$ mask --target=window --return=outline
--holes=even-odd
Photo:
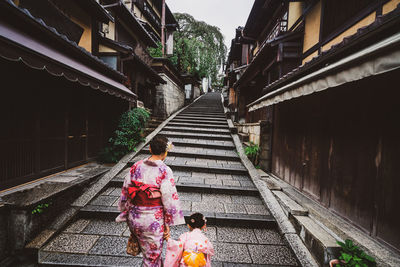
[[[347,23],[363,14],[370,13],[368,10],[380,1],[374,0],[323,0],[323,12],[322,16],[323,20],[322,30],[321,34],[323,39],[325,39],[335,32],[341,30],[339,29],[345,28]]]
[[[99,56],[100,59],[108,65],[115,70],[117,70],[117,56],[110,55],[104,56],[106,55],[101,55],[103,56]]]

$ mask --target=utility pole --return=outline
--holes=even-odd
[[[162,51],[162,56],[165,57],[165,8],[166,8],[165,4],[165,0],[162,0],[162,8],[161,25],[161,33]]]

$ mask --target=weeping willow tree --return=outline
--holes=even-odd
[[[180,72],[186,72],[201,77],[199,78],[210,77],[213,83],[213,86],[220,85],[217,76],[225,59],[227,49],[224,43],[224,38],[218,27],[210,25],[202,21],[197,21],[191,15],[183,13],[175,13],[174,15],[179,24],[178,30],[174,32],[174,54],[171,58],[171,60]]]

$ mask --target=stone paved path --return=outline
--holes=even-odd
[[[222,108],[220,94],[211,93],[204,96],[169,122],[160,133],[168,137],[176,146],[165,161],[173,169],[185,216],[189,215],[193,212],[201,212],[208,217],[208,230],[206,234],[214,244],[216,254],[213,258],[213,266],[298,266],[298,261],[277,230],[275,221],[261,200],[256,189],[236,152]],[[43,248],[39,251],[39,263],[43,265],[94,266],[140,266],[141,258],[128,256],[125,251],[129,231],[126,225],[115,223],[114,218],[118,215],[117,204],[124,176],[134,162],[149,156],[149,150],[146,146],[131,163],[112,180],[104,190],[82,209],[78,217]],[[187,229],[185,225],[171,228],[172,237],[176,238]]]

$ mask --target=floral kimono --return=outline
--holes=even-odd
[[[172,171],[163,161],[159,160],[155,161],[145,160],[141,160],[132,166],[130,172],[125,178],[119,203],[119,209],[121,213],[116,220],[121,221],[127,220],[130,229],[138,238],[143,256],[143,264],[147,267],[158,267],[162,266],[161,254],[163,245],[163,241],[164,225],[176,225],[185,223],[178,196]],[[161,193],[161,198],[158,198],[158,204],[154,205],[136,205],[135,199],[133,202],[128,200],[132,188],[138,184],[141,184],[145,186],[158,189]],[[150,201],[149,203],[155,203]]]
[[[212,243],[208,239],[202,232],[201,230],[196,228],[189,232],[182,234],[178,240],[169,239],[167,245],[166,258],[163,266],[174,267],[200,267],[202,266],[211,267],[211,258],[214,254],[214,249]]]

